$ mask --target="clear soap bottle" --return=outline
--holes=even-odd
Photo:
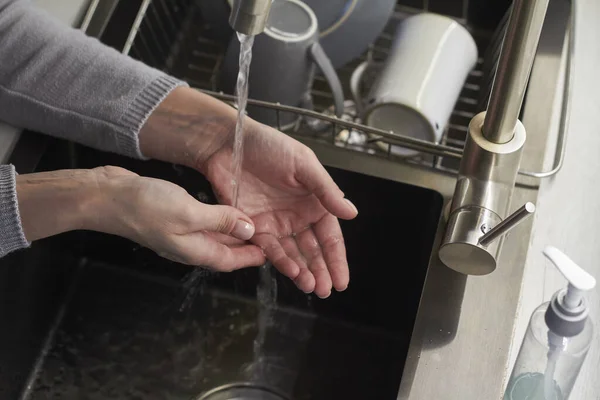
[[[544,303],[533,312],[528,328],[504,395],[504,400],[564,400],[568,399],[593,340],[593,322],[588,318],[589,308],[583,293],[594,288],[596,283],[595,279],[559,250],[553,247],[547,247],[543,254],[551,261],[569,282],[568,287],[555,293],[550,302]]]

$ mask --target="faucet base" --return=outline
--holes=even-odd
[[[509,142],[502,144],[494,143],[486,139],[482,132],[486,113],[482,112],[474,117],[469,126],[469,131],[462,160],[445,236],[439,251],[439,258],[448,267],[464,274],[475,275],[485,275],[494,272],[502,242],[502,238],[484,244],[480,243],[483,236],[502,222],[506,216],[517,175],[522,151],[526,138],[526,132],[522,123],[518,121],[513,138]]]
[[[439,251],[439,258],[448,267],[466,275],[486,275],[494,271],[496,267],[496,260],[500,247],[500,241],[493,242],[487,247],[479,245],[479,239],[493,227],[502,221],[499,215],[485,208],[477,207],[464,207],[451,214],[443,243]]]

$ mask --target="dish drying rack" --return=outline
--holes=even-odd
[[[332,108],[333,97],[323,76],[317,75],[312,90],[315,111],[252,99],[247,100],[251,105],[273,109],[277,112],[296,113],[302,117],[294,127],[283,131],[288,134],[305,137],[339,147],[401,162],[416,164],[445,173],[456,174],[459,168],[470,120],[475,115],[484,110],[493,76],[487,76],[490,60],[480,57],[475,68],[469,74],[446,129],[438,143],[431,142],[363,125],[356,114],[353,100],[347,100],[344,114],[341,119],[334,116]],[[207,32],[208,28],[198,7],[195,0],[143,0],[123,49],[124,53],[186,81],[195,88],[235,106],[235,97],[218,91],[219,71],[227,45],[208,38]],[[350,93],[349,83],[353,70],[363,62],[380,63],[384,61],[391,46],[396,26],[403,18],[427,10],[428,0],[423,0],[423,8],[410,7],[398,4],[393,15],[383,32],[361,58],[338,70],[346,94]],[[569,120],[571,83],[570,74],[574,35],[570,34],[567,55],[566,77],[563,90],[563,99],[554,165],[549,171],[519,171],[519,175],[541,179],[555,175],[562,167],[566,145],[566,129]],[[480,54],[495,53],[486,51],[489,47],[498,48],[503,36],[503,30],[501,26],[495,32],[470,30],[478,46]],[[409,158],[394,155],[393,145],[420,151],[419,155]],[[307,119],[315,119],[325,123],[328,129],[317,131],[310,128]],[[466,26],[466,18],[453,18]]]

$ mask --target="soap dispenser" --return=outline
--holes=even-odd
[[[543,254],[551,261],[568,281],[568,287],[555,293],[550,302],[544,303],[533,312],[531,319],[504,396],[504,400],[567,400],[570,394],[593,339],[593,324],[588,315],[588,305],[583,293],[594,288],[596,283],[595,279],[559,250],[553,247],[547,247]]]

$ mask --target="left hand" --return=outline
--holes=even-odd
[[[269,259],[280,272],[292,279],[303,292],[313,292],[323,298],[330,296],[332,287],[341,292],[348,286],[349,275],[344,242],[338,219],[354,219],[358,212],[352,203],[344,199],[344,195],[309,148],[284,134],[247,118],[245,130],[241,185],[238,208],[253,219],[257,231],[251,241],[262,248]],[[219,200],[226,205],[232,205],[232,173],[231,168],[232,146],[236,114],[235,110],[223,103],[191,89],[181,88],[175,90],[152,115],[140,134],[140,144],[144,155],[197,168],[211,183]]]
[[[185,264],[202,265],[217,271],[231,271],[238,268],[256,266],[265,262],[265,258],[259,247],[245,242],[254,235],[255,229],[250,218],[238,209],[222,205],[207,205],[196,200],[183,189],[172,183],[157,179],[143,177],[121,168],[108,166],[87,170],[64,170],[18,175],[16,181],[19,212],[25,236],[29,242],[77,229],[97,231],[125,237],[153,250],[163,257]]]

